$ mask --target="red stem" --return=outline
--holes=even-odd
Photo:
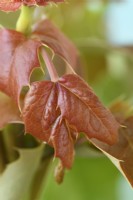
[[[46,64],[46,66],[48,70],[51,80],[51,81],[55,82],[58,81],[59,77],[56,70],[54,65],[46,51],[45,51],[43,47],[42,51],[42,55],[44,60]]]

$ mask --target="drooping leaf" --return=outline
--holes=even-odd
[[[105,154],[116,166],[127,179],[133,187],[133,116],[129,116],[123,123],[123,125],[126,127],[121,127],[121,129],[119,131],[119,139],[117,143],[111,146],[95,139],[92,140],[93,144],[96,146],[105,153]]]
[[[19,97],[22,87],[29,84],[29,78],[34,68],[39,67],[38,53],[37,51],[41,44],[39,41],[28,39],[22,34],[18,32],[11,30],[4,29],[0,29],[0,90],[10,96],[19,104]]]
[[[70,168],[72,164],[73,160],[74,153],[73,148],[74,142],[80,132],[84,132],[87,138],[96,138],[107,143],[112,144],[116,142],[117,136],[117,131],[119,124],[115,120],[113,116],[110,111],[104,108],[97,97],[92,90],[80,77],[76,75],[69,74],[62,77],[56,82],[47,81],[39,82],[32,83],[31,87],[25,99],[25,103],[22,115],[25,123],[26,128],[26,132],[30,133],[36,137],[42,140],[47,142],[55,148],[55,156],[59,157],[65,167]]]
[[[1,93],[0,94],[0,116],[2,116],[0,120],[0,129],[4,127],[6,124],[15,122],[16,123],[22,123],[22,119],[21,119],[19,110],[12,100],[7,96]]]
[[[7,200],[19,200],[23,199],[23,198],[28,190],[35,174],[39,166],[41,158],[44,145],[40,145],[39,147],[34,148],[27,150],[29,149],[17,149],[20,155],[20,157],[15,161],[7,165],[6,169],[0,175],[0,199]]]
[[[33,37],[40,39],[44,45],[46,45],[51,48],[54,52],[55,53],[62,57],[68,63],[74,68],[76,68],[78,60],[78,52],[76,48],[72,42],[49,20],[47,19],[45,20],[43,20],[36,24],[33,30]]]
[[[45,6],[49,3],[50,3],[54,2],[52,3],[64,2],[64,0],[29,0],[31,1],[27,0],[1,0],[0,3],[0,10],[5,11],[15,11],[19,9],[22,5],[32,6],[34,5]]]

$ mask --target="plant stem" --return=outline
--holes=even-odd
[[[49,57],[49,56],[45,50],[43,48],[42,51],[42,56],[46,64],[46,66],[48,70],[51,80],[51,81],[55,82],[58,81],[59,77],[56,70],[54,65],[50,58]]]
[[[33,8],[26,6],[22,6],[20,15],[17,22],[16,26],[16,30],[23,33],[28,34],[30,32],[31,28],[32,21],[33,17],[31,16],[33,16],[34,8]]]

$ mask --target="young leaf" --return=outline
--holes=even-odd
[[[109,157],[111,160],[117,167],[128,180],[133,187],[133,115],[125,120],[123,124],[126,127],[121,127],[121,129],[119,131],[119,139],[117,143],[111,146],[95,139],[92,140],[93,144],[96,146],[105,153],[105,155]]]
[[[64,0],[29,0],[31,1],[27,0],[1,0],[0,3],[0,10],[5,11],[15,11],[19,9],[21,5],[33,6],[34,5],[46,6],[48,3],[52,3],[53,1],[53,3],[64,2]]]
[[[76,48],[72,42],[49,20],[47,19],[45,20],[43,20],[36,24],[33,30],[33,37],[34,37],[41,40],[43,44],[48,46],[49,47],[53,50],[55,54],[57,54],[63,58],[68,63],[73,67],[76,68],[78,60],[78,52]]]
[[[0,72],[1,70],[0,77],[0,90],[10,96],[19,104],[19,97],[22,87],[29,84],[29,78],[33,69],[39,66],[38,53],[38,49],[41,45],[42,44],[38,41],[30,39],[28,39],[22,34],[18,32],[12,30],[0,29]]]
[[[70,168],[72,164],[74,154],[73,149],[74,142],[80,132],[84,132],[87,138],[96,138],[109,144],[115,143],[117,139],[117,131],[119,124],[115,120],[111,113],[106,109],[102,105],[97,97],[92,90],[80,77],[76,75],[69,74],[62,77],[56,82],[46,81],[33,83],[25,99],[24,109],[22,114],[25,124],[26,128],[26,132],[30,133],[36,137],[42,140],[47,142],[55,148],[55,156],[59,157],[65,167]]]
[[[4,127],[6,124],[15,122],[16,123],[22,123],[22,119],[21,119],[19,110],[12,100],[7,96],[1,93],[0,94],[0,116],[2,116],[0,122],[0,129]]]
[[[5,29],[0,29],[0,58],[1,56],[0,64],[0,68],[1,72],[0,77],[0,90],[12,97],[19,105],[19,95],[22,87],[29,84],[29,80],[31,73],[35,67],[39,67],[38,52],[39,47],[45,44],[49,46],[56,53],[61,56],[71,65],[76,66],[78,54],[76,49],[72,43],[48,20],[44,20],[34,29],[33,33],[33,37],[35,37],[38,39],[27,39],[23,34],[16,31]]]

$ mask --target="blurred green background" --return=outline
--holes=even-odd
[[[68,3],[62,4],[58,6],[49,6],[46,8],[41,8],[38,12],[45,14],[55,22],[61,29],[75,44],[79,50],[81,59],[78,67],[82,68],[80,73],[84,78],[93,88],[103,103],[108,106],[109,105],[118,98],[122,98],[128,100],[131,104],[133,100],[133,70],[132,45],[122,46],[122,45],[118,47],[113,44],[109,44],[106,30],[105,15],[108,11],[110,4],[106,1],[96,1],[92,5],[92,1],[73,0]],[[82,151],[82,154],[77,154],[73,168],[66,173],[63,184],[59,186],[55,182],[53,176],[53,166],[50,170],[50,174],[45,181],[42,199],[49,200],[55,199],[58,200],[127,200],[133,200],[133,192],[129,185],[110,161],[103,156],[93,156],[89,154],[89,148],[87,153]],[[9,28],[15,28],[15,25],[19,12],[6,14],[0,11],[0,24]]]

